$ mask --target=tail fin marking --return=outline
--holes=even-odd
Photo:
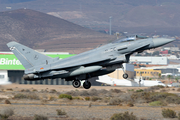
[[[30,48],[16,42],[9,42],[7,45],[14,54],[19,60],[25,68],[26,69],[31,68],[35,66],[38,66],[43,64],[47,64],[49,60],[50,61],[51,61],[54,59],[50,57],[40,53]]]

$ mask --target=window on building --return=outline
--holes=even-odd
[[[0,75],[0,79],[4,79],[4,75]]]

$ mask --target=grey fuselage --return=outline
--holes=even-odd
[[[58,60],[49,64],[37,66],[25,71],[26,74],[32,74],[35,79],[34,74],[37,75],[37,79],[42,78],[40,79],[49,78],[63,78],[67,80],[74,80],[76,79],[81,80],[86,79],[97,76],[107,74],[112,72],[116,69],[121,67],[122,63],[126,63],[129,62],[129,56],[135,52],[141,52],[145,50],[155,48],[163,45],[173,41],[172,39],[160,38],[145,38],[147,39],[143,39],[125,40],[120,42],[117,40],[116,42],[110,43],[92,50],[83,53],[67,58],[60,60]],[[40,70],[39,70],[42,66],[43,68],[44,69]],[[160,42],[155,42],[157,41],[162,41]],[[36,72],[31,72],[34,71]]]
[[[156,38],[138,37],[137,35],[134,37],[127,37],[123,39],[119,39],[113,42],[97,48],[65,59],[59,60],[59,58],[51,58],[32,49],[19,43],[13,41],[8,43],[7,45],[20,61],[25,68],[25,72],[24,79],[27,80],[35,80],[51,78],[51,79],[56,78],[63,78],[68,81],[71,80],[86,80],[93,77],[102,75],[110,73],[114,71],[118,68],[122,67],[122,63],[128,63],[129,61],[130,55],[134,53],[135,52],[141,52],[145,50],[155,48],[164,45],[173,41],[174,41],[174,39],[162,38]]]

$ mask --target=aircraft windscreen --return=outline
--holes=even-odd
[[[116,43],[127,42],[136,40],[136,38],[134,37],[123,37],[125,38],[121,38],[114,41],[111,43]]]
[[[113,43],[117,43],[126,42],[133,41],[141,39],[147,39],[149,37],[137,35],[132,35],[130,36],[123,37],[112,42]]]

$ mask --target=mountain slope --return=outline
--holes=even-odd
[[[106,42],[110,39],[112,39],[108,36],[91,30],[80,26],[62,19],[43,13],[28,9],[19,9],[17,10],[9,11],[0,13],[0,41],[1,39],[0,46],[0,50],[7,50],[6,43],[12,41],[16,41],[26,45],[35,49],[45,49],[48,51],[64,51],[77,53],[91,49],[96,46],[102,43]]]

